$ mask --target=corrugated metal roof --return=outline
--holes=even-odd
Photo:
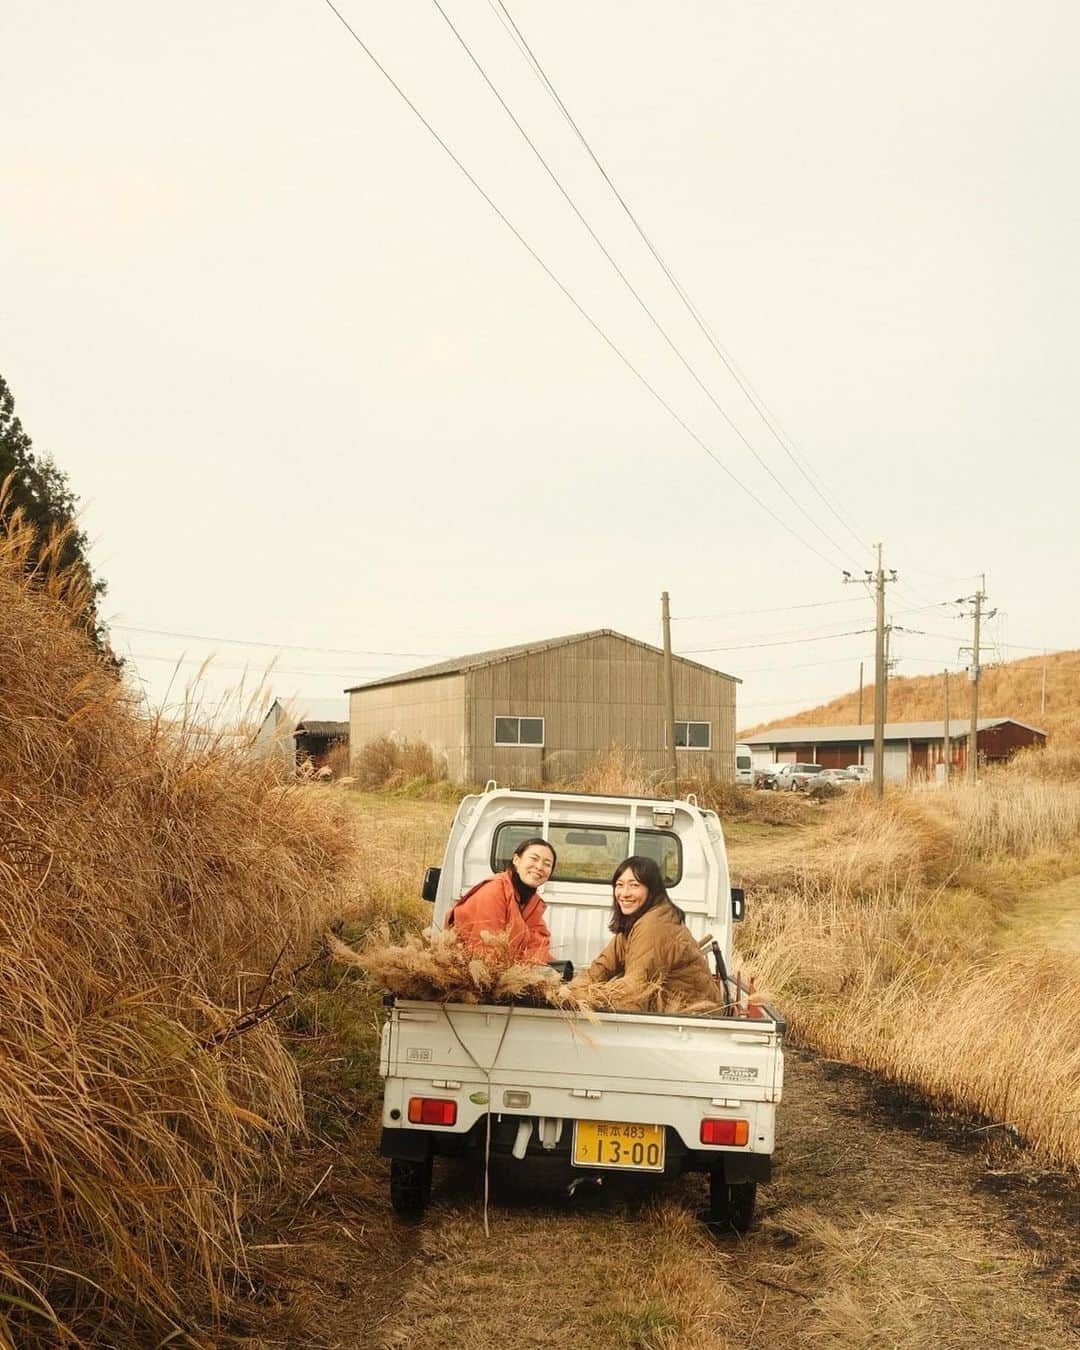
[[[740,743],[752,745],[841,743],[846,742],[873,742],[874,729],[871,723],[830,726],[788,726],[737,738]],[[935,721],[886,723],[884,730],[885,740],[929,740],[942,739],[945,733],[945,722]],[[1045,736],[1045,731],[1012,718],[978,718],[977,726],[980,731],[1008,723],[1019,726]],[[949,719],[949,734],[951,739],[965,739],[970,729],[970,719]]]
[[[345,721],[328,721],[309,719],[305,719],[297,724],[294,734],[304,734],[321,737],[347,738],[349,734],[349,723]]]
[[[360,690],[453,674],[457,674],[509,660],[516,657],[574,644],[600,637],[613,637],[662,656],[661,649],[609,629],[600,629],[474,653],[382,678],[349,688],[344,692],[349,693]],[[711,674],[719,674],[735,683],[742,683],[738,678],[704,665],[676,655],[674,660],[683,664],[707,671]]]

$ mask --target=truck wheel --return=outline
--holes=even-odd
[[[425,1210],[430,1200],[432,1185],[432,1160],[430,1156],[423,1161],[395,1158],[390,1159],[390,1199],[394,1211],[403,1218],[419,1218]]]
[[[738,1232],[748,1231],[753,1218],[756,1201],[756,1182],[730,1184],[725,1182],[722,1172],[717,1171],[710,1174],[710,1200],[708,1214],[710,1224],[723,1229],[731,1228]]]

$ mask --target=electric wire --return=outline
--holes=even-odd
[[[685,622],[709,620],[720,618],[751,616],[841,605],[865,602],[863,597],[851,597],[842,599],[763,608],[722,611],[703,615],[690,615],[670,616],[670,622]]]
[[[645,245],[660,267],[713,350],[759,415],[780,446],[825,506],[864,551],[869,553],[873,550],[859,535],[814,481],[808,469],[803,466],[788,438],[764,402],[739,370],[698,308],[654,244],[610,176],[572,115],[503,0],[497,0],[498,8],[506,18],[503,25],[512,35],[520,50],[564,117],[585,151],[603,178]],[[488,0],[489,5],[494,9],[494,0]]]
[[[844,547],[834,539],[791,492],[728,413],[671,336],[588,221],[559,177],[535,143],[439,0],[431,0],[433,5],[466,55],[552,182],[628,291],[677,359],[731,430],[786,497],[820,534],[844,557],[850,558]]]
[[[391,657],[437,659],[445,657],[444,653],[344,649],[292,643],[271,642],[237,638],[229,638],[117,623],[108,625],[121,631],[180,638],[187,640],[224,644],[309,652],[347,656],[387,656]]]
[[[717,466],[773,520],[828,566],[833,569],[836,564],[776,513],[750,488],[735,475],[638,369],[542,258],[482,186],[345,17],[331,0],[323,0],[324,5],[331,11],[379,72],[467,180],[553,283],[606,345],[652,396]]]
[[[840,638],[874,632],[872,627],[847,632],[781,640],[742,644],[734,646],[695,648],[684,648],[677,655],[748,650],[769,647],[795,645]]]
[[[197,656],[179,655],[164,655],[136,652],[128,648],[128,655],[132,660],[157,662],[175,665],[204,665],[214,670],[228,670],[253,672],[258,668],[246,663],[221,661],[212,655]],[[274,675],[296,675],[308,677],[331,677],[343,680],[368,679],[378,679],[390,672],[384,670],[368,671],[305,670],[279,666],[271,664],[266,673]]]

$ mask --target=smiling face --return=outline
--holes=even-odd
[[[534,843],[526,846],[520,854],[515,854],[511,861],[515,872],[527,886],[537,888],[548,879],[553,869],[555,857],[550,847],[544,844]]]
[[[614,900],[622,915],[629,917],[637,913],[648,898],[649,892],[647,885],[637,879],[632,869],[628,867],[614,881]]]

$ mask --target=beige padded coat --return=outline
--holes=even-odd
[[[657,902],[634,922],[627,934],[616,934],[588,968],[587,978],[600,983],[619,976],[643,984],[661,980],[662,1007],[685,1006],[706,1002],[720,1006],[718,987],[691,932],[679,919],[672,902],[664,899]]]

